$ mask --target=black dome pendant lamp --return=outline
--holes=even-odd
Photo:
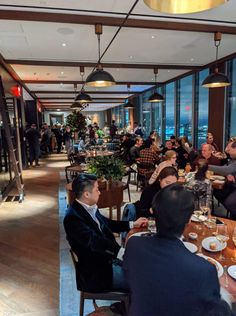
[[[214,88],[225,87],[231,85],[231,84],[227,76],[224,74],[218,71],[217,61],[218,59],[218,49],[220,45],[221,38],[221,34],[220,32],[216,32],[214,35],[214,41],[216,49],[216,63],[215,68],[213,73],[212,73],[207,77],[206,77],[202,83],[202,87],[209,88]]]
[[[127,84],[128,96],[126,100],[125,101],[124,108],[127,109],[134,109],[135,107],[131,101],[129,100],[130,88],[130,84]]]
[[[75,98],[75,99],[71,106],[69,107],[74,110],[79,109],[83,109],[83,105],[77,101],[76,102],[76,97]],[[75,97],[77,92],[77,84],[74,84],[74,85]]]
[[[84,104],[82,103],[87,103],[92,102],[92,98],[87,94],[86,94],[84,89],[83,86],[82,87],[81,92],[79,93],[75,99],[75,101]],[[84,66],[80,66],[80,74],[82,78],[82,85],[85,85],[84,84],[84,79],[83,81],[84,71]]]
[[[157,92],[157,90],[149,97],[148,102],[163,102],[164,100],[163,96]],[[156,78],[157,80],[158,69],[156,68],[154,68],[155,82],[155,89],[157,89],[157,82]]]
[[[98,42],[98,60],[97,69],[90,74],[87,78],[86,80],[86,84],[93,87],[106,87],[110,86],[115,85],[115,81],[112,75],[106,71],[103,70],[100,60],[101,59],[100,52],[100,36],[102,33],[102,24],[96,24],[95,27],[95,33],[97,34]]]

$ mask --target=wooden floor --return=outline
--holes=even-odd
[[[25,190],[26,194],[25,199],[23,203],[13,202],[6,202],[0,205],[0,316],[50,316],[59,315],[59,238],[58,215],[58,187],[60,178],[59,173],[68,163],[65,155],[58,155],[54,154],[47,159],[41,162],[41,166],[24,171]]]

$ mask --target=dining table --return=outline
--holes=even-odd
[[[221,264],[222,275],[219,278],[220,286],[225,289],[224,293],[224,297],[226,296],[228,301],[232,303],[236,304],[236,247],[233,242],[232,237],[234,229],[236,226],[236,221],[224,218],[218,218],[222,223],[226,224],[228,229],[229,239],[226,247],[222,250],[222,254],[220,251],[215,251],[207,250],[203,247],[202,243],[206,238],[211,237],[215,237],[216,233],[216,228],[208,228],[205,221],[201,222],[202,221],[197,222],[191,221],[186,225],[183,235],[183,241],[189,243],[196,246],[196,253],[202,256],[206,256],[205,259],[210,258],[215,259],[220,265],[215,265],[217,270]],[[147,228],[133,228],[128,234],[126,240],[128,242],[129,237],[136,233],[143,232],[148,232]],[[235,274],[231,272],[231,275],[229,274],[228,269],[231,265]],[[198,234],[196,239],[191,239],[192,233]],[[224,259],[221,259],[221,255],[223,255]],[[213,264],[210,259],[208,261]],[[146,238],[141,236],[140,238]]]
[[[102,157],[107,156],[111,156],[115,153],[113,151],[109,151],[105,150],[106,151],[98,150],[85,150],[87,151],[82,151],[77,153],[78,158],[79,157],[90,158]]]

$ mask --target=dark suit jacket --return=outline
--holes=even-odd
[[[112,232],[120,232],[129,230],[129,222],[115,221],[106,218],[98,212],[98,217],[102,231],[99,228],[97,224],[83,207],[83,206],[76,201],[68,208],[64,221],[64,225],[68,241],[72,249],[76,254],[78,258],[78,263],[76,269],[77,287],[81,290],[93,292],[109,290],[112,282],[112,262],[116,257],[120,247],[116,241]]]
[[[203,305],[207,302],[220,299],[219,285],[216,268],[204,259],[194,254],[190,253],[179,239],[167,239],[154,236],[156,237],[131,237],[128,242],[126,248],[123,266],[127,277],[127,281],[131,292],[131,302],[129,316],[155,316],[159,315],[164,316],[184,316],[207,315],[199,312]]]

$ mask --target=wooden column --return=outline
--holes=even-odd
[[[210,132],[213,134],[215,143],[219,146],[219,148],[222,152],[223,148],[224,130],[224,124],[225,92],[225,88],[223,87],[221,88],[209,88],[209,103],[208,124],[208,132]],[[218,65],[218,67],[220,72],[225,73],[224,65],[220,64],[222,65]]]
[[[134,109],[129,109],[129,117],[130,125],[133,130],[134,127]]]

